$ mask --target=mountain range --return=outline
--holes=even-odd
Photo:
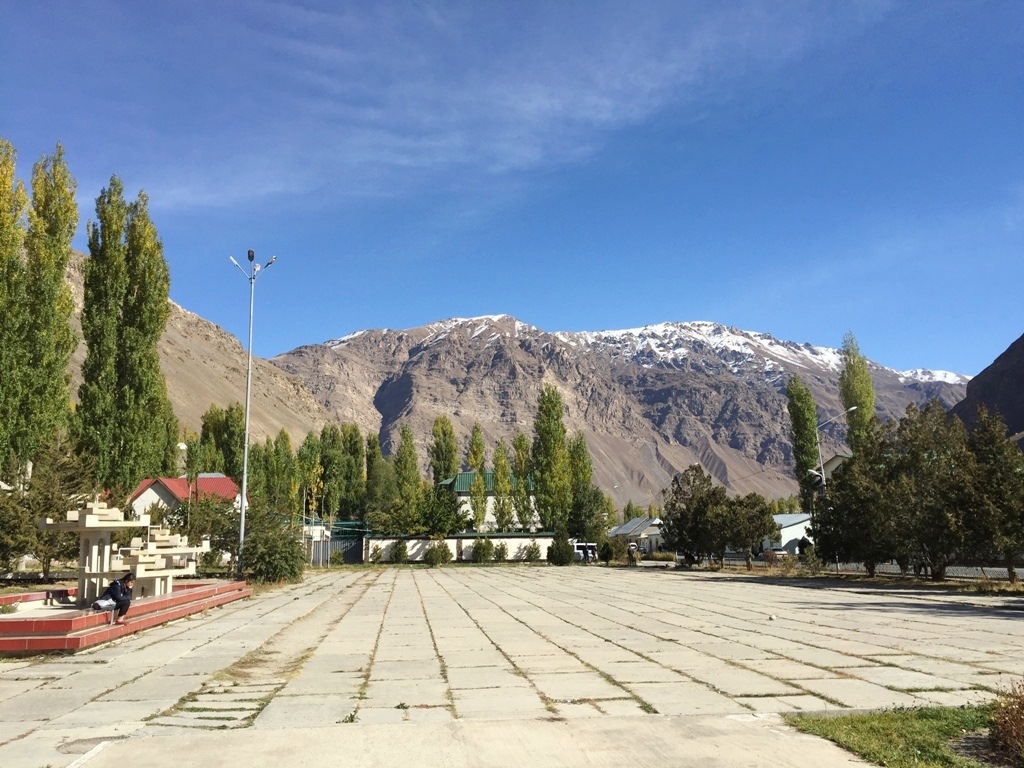
[[[548,332],[505,315],[453,319],[404,330],[366,330],[289,351],[270,360],[253,359],[252,439],[260,440],[285,428],[296,442],[331,421],[357,423],[363,431],[377,433],[386,452],[395,445],[402,423],[413,428],[424,464],[433,421],[439,415],[449,415],[464,446],[474,422],[480,423],[490,452],[500,438],[509,444],[517,429],[530,435],[540,388],[549,383],[562,393],[567,429],[585,434],[593,458],[595,482],[619,502],[657,503],[675,473],[698,461],[732,492],[758,491],[775,498],[796,492],[784,386],[796,372],[814,393],[822,422],[839,413],[838,378],[842,358],[836,349],[788,341],[711,322],[669,322],[626,331]],[[172,303],[172,313],[159,347],[171,402],[183,427],[196,432],[209,405],[226,406],[244,399],[246,352],[238,340],[214,324]],[[969,378],[954,373],[923,370],[898,371],[870,363],[880,418],[899,417],[907,405],[938,398],[948,409],[964,398]],[[838,419],[822,429],[825,457],[843,448],[844,420]],[[82,301],[82,256],[78,254],[68,270],[76,305],[76,333]],[[72,362],[73,392],[77,392],[85,344],[80,343]]]

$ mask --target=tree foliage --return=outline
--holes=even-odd
[[[485,475],[486,465],[486,448],[482,431],[478,423],[474,422],[467,448],[465,464],[474,474],[470,484],[469,493],[473,516],[474,530],[479,531],[483,530],[487,507],[487,492]]]
[[[875,392],[866,358],[861,354],[856,340],[853,334],[849,332],[845,335],[842,350],[843,365],[839,378],[840,397],[843,407],[846,411],[847,431],[847,441],[853,453],[857,453],[862,447],[865,441],[871,440],[875,421]]]
[[[531,529],[534,523],[535,512],[531,499],[532,469],[532,456],[529,438],[523,433],[517,431],[512,441],[512,462],[513,482],[512,499],[517,527],[522,530]]]
[[[456,475],[459,470],[459,453],[458,444],[453,425],[449,417],[443,415],[436,418],[432,427],[432,441],[428,450],[429,464],[433,481],[435,485]]]
[[[794,469],[800,492],[801,503],[805,512],[813,511],[816,489],[822,479],[816,475],[819,462],[816,408],[812,393],[794,373],[787,386],[788,410],[790,418],[793,449]]]
[[[557,530],[558,526],[567,524],[572,504],[572,482],[569,457],[566,441],[566,429],[563,422],[563,402],[558,390],[550,385],[544,385],[540,395],[534,425],[534,435],[532,455],[532,464],[537,512],[544,530]]]
[[[125,203],[121,181],[115,175],[96,201],[97,222],[89,222],[89,258],[85,271],[85,304],[81,321],[87,346],[76,421],[79,446],[97,458],[98,481],[119,496],[127,494],[140,479],[173,468],[177,427],[168,397],[156,347],[169,315],[169,274],[156,229],[149,216],[148,199],[142,192],[132,204]]]
[[[493,484],[494,504],[493,511],[495,522],[495,528],[499,531],[510,531],[515,523],[515,517],[513,499],[513,482],[511,466],[508,453],[508,448],[503,440],[499,440],[495,448],[493,456]]]

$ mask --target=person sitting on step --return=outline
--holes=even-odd
[[[131,594],[135,579],[135,574],[130,572],[121,578],[110,583],[102,595],[100,599],[108,599],[114,601],[114,607],[117,611],[117,617],[114,623],[121,625],[126,623],[124,617],[128,611],[131,601]]]

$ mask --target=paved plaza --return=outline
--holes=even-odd
[[[935,590],[890,589],[823,580],[817,582],[643,569],[510,567],[382,568],[310,573],[303,584],[280,589],[72,656],[0,661],[0,767],[9,768],[144,766],[382,765],[469,766],[622,765],[625,760],[663,765],[790,765],[797,759],[830,766],[858,764],[833,745],[785,727],[778,713],[796,711],[830,712],[903,706],[956,705],[986,701],[1024,674],[1024,600]]]

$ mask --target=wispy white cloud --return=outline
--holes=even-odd
[[[330,180],[333,188],[352,196],[389,196],[427,187],[453,187],[583,160],[600,148],[610,132],[640,124],[668,107],[687,106],[698,116],[710,102],[726,99],[736,79],[760,74],[878,21],[886,4],[874,2],[837,7],[815,3],[672,4],[593,4],[365,6],[336,12],[268,2],[228,21],[222,35],[241,42],[222,55],[243,57],[236,80],[211,84],[211,112],[195,117],[191,132],[163,139],[175,163],[149,169],[160,206],[230,204],[249,198],[316,190]]]

